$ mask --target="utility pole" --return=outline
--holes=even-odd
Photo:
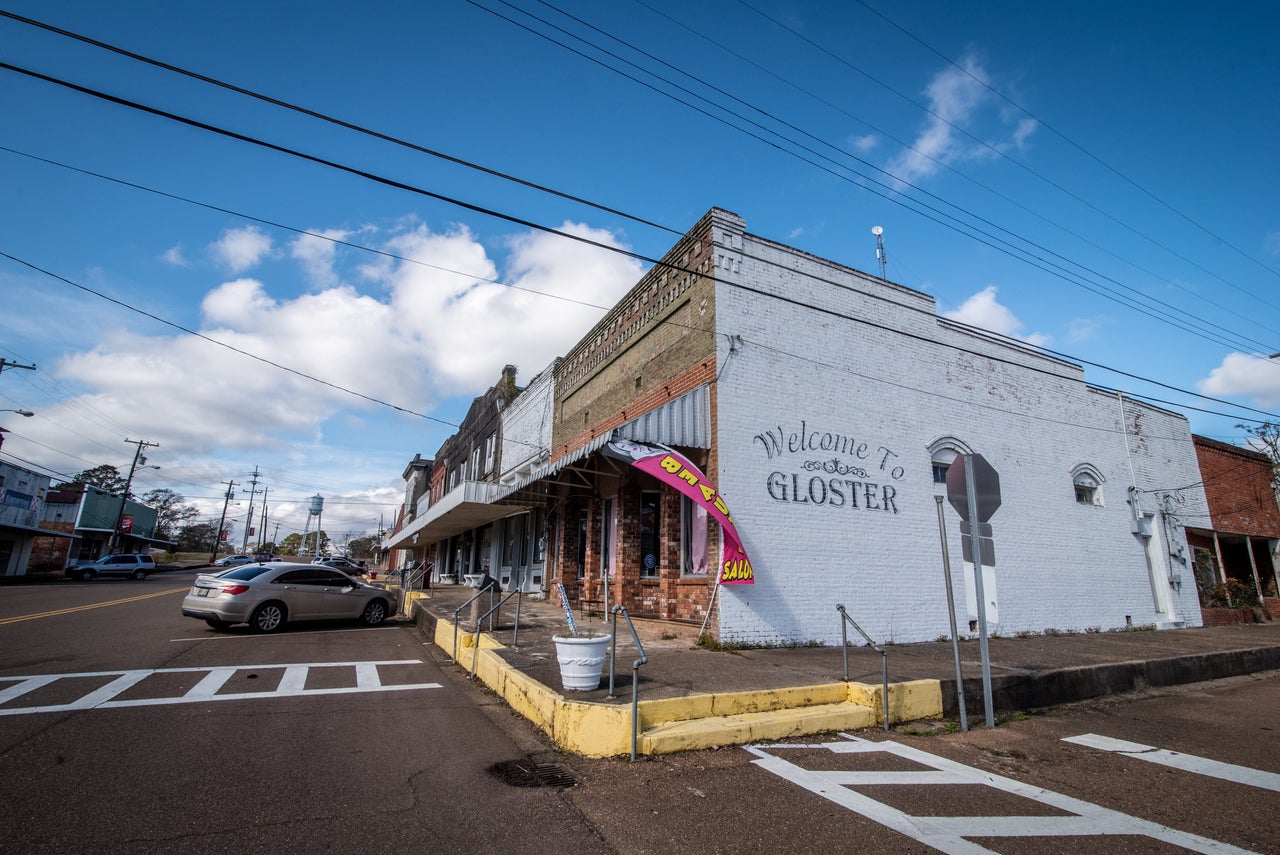
[[[250,498],[243,537],[241,553],[246,553],[249,534],[253,527],[254,511],[253,501],[258,481],[259,471],[256,465],[252,474]]]
[[[267,498],[268,490],[264,485],[262,506],[259,530],[259,546],[261,547],[265,541],[268,519],[268,513]],[[274,551],[274,542],[272,542],[272,551]],[[265,551],[260,548],[259,551]]]
[[[125,438],[125,442],[129,444],[135,444],[137,447],[123,493],[121,497],[118,511],[115,521],[108,551],[114,554],[120,543],[120,530],[131,486],[136,470],[140,463],[145,465],[146,459],[142,454],[145,448],[152,447],[158,447],[159,444],[141,440],[136,441]]]
[[[214,541],[211,550],[210,565],[216,560],[218,546],[221,540],[223,528],[226,518],[229,502],[233,496],[233,490],[235,483],[232,479],[227,482],[222,482],[227,484],[228,488],[225,495],[223,508],[221,517],[214,535]]]
[[[0,373],[7,368],[19,368],[29,370],[34,370],[38,367],[34,364],[27,365],[0,358]]]

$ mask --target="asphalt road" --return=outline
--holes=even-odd
[[[160,574],[142,582],[105,580],[0,590],[0,852],[468,852],[770,853],[863,852],[1280,852],[1280,745],[1275,715],[1280,695],[1280,674],[1273,673],[1084,704],[967,733],[946,733],[942,724],[791,740],[781,745],[696,752],[635,762],[564,757],[485,689],[469,682],[407,624],[372,629],[314,624],[272,636],[210,631],[202,622],[181,617],[178,605],[194,574]],[[513,787],[489,769],[514,760],[574,786]]]
[[[622,853],[859,852],[882,853],[960,852],[1043,853],[1187,852],[1280,852],[1280,729],[1275,712],[1280,701],[1280,673],[1271,673],[1077,705],[967,733],[945,733],[939,724],[918,723],[887,734],[880,730],[788,740],[782,747],[727,748],[687,753],[634,764],[616,760],[579,762],[584,785],[572,791],[573,800],[600,833]],[[1133,743],[1124,754],[1109,739]],[[618,810],[619,805],[642,805],[637,811]]]
[[[473,687],[437,666],[419,637],[408,624],[369,629],[344,625],[313,625],[270,636],[211,631],[203,622],[180,616],[180,602],[195,574],[158,574],[142,582],[115,580],[4,588],[0,597],[0,851],[17,853],[70,852],[382,852],[404,850],[442,852],[604,851],[605,845],[559,787],[513,787],[487,771],[494,764],[525,759],[539,743],[523,741]]]

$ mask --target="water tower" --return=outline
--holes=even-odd
[[[322,496],[317,494],[309,499],[309,509],[302,536],[300,551],[306,553],[306,540],[311,518],[316,516],[317,520],[315,543],[313,554],[313,561],[319,558],[320,546],[321,519],[324,500]]]

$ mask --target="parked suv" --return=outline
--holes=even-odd
[[[320,564],[350,573],[360,574],[364,572],[365,561],[354,561],[343,556],[336,556],[319,561]]]
[[[65,571],[66,576],[88,582],[100,575],[107,576],[126,576],[138,580],[144,579],[157,568],[153,559],[149,554],[118,554],[104,556],[93,562],[69,567]]]

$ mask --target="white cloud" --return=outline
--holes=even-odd
[[[1270,232],[1264,238],[1264,245],[1266,253],[1273,256],[1280,256],[1280,232]]]
[[[567,350],[642,274],[641,264],[627,257],[551,234],[530,232],[508,240],[509,256],[501,284],[483,280],[497,278],[495,268],[475,239],[462,229],[441,236],[420,228],[396,241],[397,253],[470,274],[463,276],[413,264],[400,264],[391,272],[392,304],[397,308],[397,335],[417,342],[429,373],[445,394],[481,390],[494,383],[504,363],[517,364],[526,379]],[[559,229],[606,245],[621,246],[613,234],[567,222]]]
[[[242,228],[229,230],[211,248],[216,258],[236,274],[246,271],[260,262],[272,250],[272,242],[269,236],[253,226],[247,226]]]
[[[1079,318],[1068,321],[1067,326],[1067,340],[1072,343],[1080,343],[1092,340],[1102,327],[1109,323],[1108,319],[1102,316],[1091,318]]]
[[[173,266],[180,267],[189,267],[190,263],[185,257],[181,245],[175,245],[163,253],[160,257],[162,261]]]
[[[944,313],[944,317],[987,330],[1037,346],[1047,346],[1051,340],[1050,336],[1041,333],[1022,334],[1023,323],[1017,318],[1009,308],[999,303],[996,297],[998,289],[993,284],[988,286],[970,297],[955,310]]]
[[[351,233],[344,230],[321,230],[311,234],[300,235],[290,247],[290,256],[301,263],[309,283],[314,287],[331,287],[338,284],[340,278],[334,268],[337,246],[334,241],[346,240]]]
[[[851,138],[848,142],[854,151],[861,153],[866,153],[875,148],[879,141],[879,137],[871,134]]]
[[[973,55],[965,55],[958,67],[950,65],[934,76],[925,91],[929,113],[925,125],[911,146],[890,160],[885,169],[897,178],[901,186],[934,175],[944,164],[995,157],[995,153],[1022,147],[1038,124],[1025,116],[1019,117],[997,107],[996,96],[985,86],[989,74]],[[988,129],[994,139],[984,142],[974,140],[988,134]]]
[[[1219,397],[1247,397],[1259,406],[1270,408],[1280,406],[1280,360],[1270,360],[1263,357],[1238,353],[1232,353],[1225,357],[1220,365],[1211,372],[1209,376],[1197,383],[1197,389],[1203,394]]]
[[[292,297],[297,289],[247,276],[228,280],[207,291],[200,303],[200,336],[182,334],[161,336],[129,333],[127,316],[116,324],[98,325],[100,337],[58,361],[56,374],[86,392],[41,414],[85,432],[87,424],[137,424],[141,412],[154,427],[147,440],[161,442],[166,454],[195,457],[260,450],[299,455],[300,468],[337,453],[326,442],[325,432],[351,431],[354,422],[389,416],[372,398],[416,412],[429,412],[444,398],[478,394],[497,380],[504,363],[517,364],[525,381],[567,350],[643,273],[635,260],[553,235],[532,232],[508,239],[501,285],[498,267],[474,235],[460,227],[439,234],[420,225],[382,242],[388,251],[424,262],[371,263],[362,268],[365,292],[340,284]],[[336,257],[312,239],[291,252],[310,281],[330,277]],[[568,222],[561,229],[607,245],[621,245],[611,233]],[[75,449],[91,460],[102,453],[96,444]],[[330,385],[277,368],[281,365]]]

